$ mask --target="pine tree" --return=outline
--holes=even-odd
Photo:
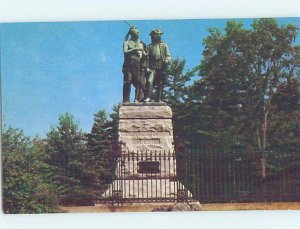
[[[192,70],[184,71],[186,60],[174,59],[169,69],[169,77],[168,82],[165,88],[165,100],[172,109],[173,115],[173,122],[175,142],[176,148],[178,144],[190,143],[190,134],[189,125],[192,125],[193,121],[190,118],[189,109],[190,111],[190,106],[187,102],[189,98],[189,85],[192,79],[200,69],[197,67],[193,68]]]
[[[94,193],[93,196],[95,198],[99,197],[106,188],[107,184],[111,183],[113,174],[112,167],[111,163],[112,157],[110,150],[111,134],[111,127],[109,122],[107,113],[103,109],[94,114],[94,123],[92,128],[91,133],[87,134],[87,150],[86,150],[84,163],[86,168],[85,174],[84,185],[90,189]]]
[[[66,204],[76,203],[77,199],[81,199],[81,195],[84,195],[84,192],[82,184],[82,176],[84,172],[82,164],[82,156],[85,149],[84,146],[84,137],[83,133],[79,130],[78,125],[74,120],[74,118],[71,114],[67,113],[59,116],[59,122],[56,127],[52,127],[51,131],[47,135],[47,151],[49,155],[48,163],[52,166],[55,172],[54,177],[53,175],[52,180],[57,186],[58,191],[60,195],[60,199],[61,203]]]

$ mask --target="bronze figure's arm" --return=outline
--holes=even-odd
[[[165,60],[164,60],[166,64],[171,64],[171,55],[168,47],[165,43]]]
[[[123,50],[124,54],[126,54],[130,53],[134,51],[144,51],[139,47],[137,47],[129,49],[128,41],[125,41],[123,46]]]

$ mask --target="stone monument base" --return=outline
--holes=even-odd
[[[178,187],[177,181],[172,181],[168,179],[163,180],[155,179],[128,180],[124,179],[125,180],[115,180],[105,194],[106,196],[110,196],[117,195],[116,190],[120,191],[118,194],[124,198],[138,199],[141,198],[143,199],[148,198],[154,199],[156,198],[160,198],[175,199]]]
[[[119,110],[119,141],[122,145],[122,151],[144,151],[170,151],[174,150],[173,135],[172,116],[172,112],[171,108],[164,103],[128,103],[128,104],[121,106]]]
[[[121,144],[120,155],[117,162],[116,171],[116,180],[111,184],[109,188],[104,194],[105,197],[109,197],[116,200],[137,201],[167,201],[179,201],[184,198],[191,197],[191,193],[177,180],[176,169],[176,159],[174,149],[172,118],[172,109],[164,103],[129,103],[120,107],[119,112],[119,141]]]

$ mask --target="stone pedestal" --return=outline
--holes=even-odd
[[[110,188],[106,191],[105,196],[120,199],[132,200],[133,203],[140,199],[158,201],[162,199],[176,200],[178,193],[185,189],[177,180],[176,173],[176,161],[174,149],[172,118],[172,109],[164,103],[140,103],[136,104],[127,104],[120,107],[119,112],[119,141],[121,144],[121,153],[118,159],[116,170],[116,180],[111,184]]]
[[[152,103],[152,105],[129,105],[120,107],[119,114],[119,141],[122,145],[122,151],[144,151],[142,152],[151,151],[174,151],[173,142],[172,111],[170,107],[165,105],[162,103]]]

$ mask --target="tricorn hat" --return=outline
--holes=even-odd
[[[140,33],[138,29],[136,28],[138,27],[132,26],[129,31],[129,34],[135,34],[139,35]]]
[[[156,28],[157,29],[152,29],[149,35],[151,36],[157,34],[158,35],[162,35],[163,33],[160,29]]]

